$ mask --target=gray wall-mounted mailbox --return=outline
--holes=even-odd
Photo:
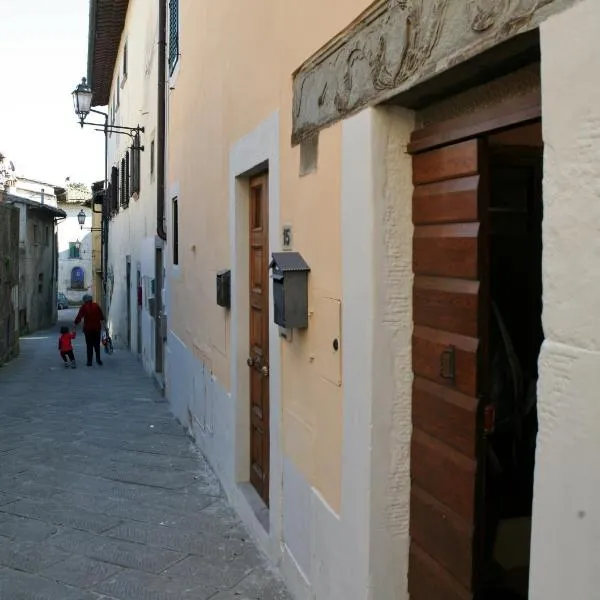
[[[216,280],[217,300],[217,305],[229,309],[231,305],[231,271],[228,269],[217,272]]]
[[[272,254],[272,260],[270,264],[272,271],[274,307],[274,320],[276,324],[285,329],[304,329],[308,327],[308,275],[310,268],[298,252],[281,252]]]

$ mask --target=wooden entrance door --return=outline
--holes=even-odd
[[[476,565],[481,537],[478,498],[481,492],[484,472],[481,395],[485,394],[488,303],[487,286],[487,162],[485,141],[476,138],[417,154],[413,158],[413,220],[414,224],[413,255],[414,286],[413,293],[414,328],[413,341],[414,382],[412,404],[411,484],[409,589],[412,600],[468,600],[474,597]]]
[[[250,444],[250,481],[268,507],[269,501],[270,436],[269,427],[269,288],[268,269],[269,262],[268,225],[268,177],[264,175],[250,180],[250,261],[249,265],[250,281],[250,329],[249,333],[250,345],[248,362],[250,377],[250,425],[251,429]]]

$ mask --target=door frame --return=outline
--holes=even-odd
[[[466,140],[482,135],[487,135],[528,124],[540,120],[542,116],[541,90],[536,90],[489,108],[477,110],[472,113],[414,130],[407,148],[408,154],[414,154]]]
[[[245,522],[274,559],[281,555],[281,549],[277,541],[281,539],[282,522],[283,457],[281,436],[282,420],[281,387],[281,339],[277,327],[271,318],[269,325],[270,373],[269,377],[270,411],[270,506],[268,513],[268,529],[263,525],[246,494],[246,486],[249,487],[250,457],[250,404],[248,368],[247,364],[249,341],[249,177],[268,170],[269,180],[269,255],[282,249],[279,232],[280,216],[280,155],[279,112],[275,111],[254,129],[231,146],[229,157],[229,232],[231,267],[231,310],[229,320],[230,360],[230,380],[233,426],[231,444],[234,453],[231,460],[231,475],[233,486],[229,489],[234,504],[241,514]],[[269,302],[272,307],[272,286],[269,284]]]
[[[414,155],[473,139],[526,125],[542,120],[541,90],[537,90],[516,98],[502,103],[494,107],[478,110],[470,114],[431,125],[413,131],[407,150],[409,154]],[[476,583],[478,565],[477,554],[481,551],[478,547],[474,552],[473,578]],[[476,508],[476,519],[479,520],[483,517],[480,513],[481,507]],[[411,473],[415,466],[411,452],[410,465]],[[484,423],[479,422],[478,427],[483,435]],[[485,277],[489,274],[489,265],[485,264],[483,268],[486,270]],[[413,564],[409,563],[409,578]],[[420,577],[417,569],[415,577]],[[413,295],[415,289],[413,282]],[[413,315],[413,327],[415,326]],[[412,394],[414,402],[414,390]],[[480,522],[479,527],[484,525]],[[477,598],[477,589],[475,593]]]

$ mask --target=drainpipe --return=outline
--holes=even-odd
[[[166,242],[167,236],[164,226],[165,216],[165,157],[166,103],[166,33],[167,15],[166,0],[159,0],[159,29],[158,52],[158,87],[157,124],[157,236]]]
[[[156,232],[158,237],[164,242],[167,238],[165,227],[165,159],[166,119],[166,54],[167,0],[159,0],[159,28],[158,51],[158,70],[157,133],[157,227]],[[164,324],[165,316],[163,312],[162,293],[164,285],[163,279],[164,249],[155,249],[155,316],[154,320],[155,330],[155,373],[161,375],[164,371]]]

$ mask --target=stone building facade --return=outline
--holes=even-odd
[[[18,209],[3,204],[3,191],[0,190],[0,335],[0,365],[14,358],[19,353],[18,307],[19,253],[19,213]]]
[[[56,230],[56,219],[66,218],[66,213],[61,209],[19,196],[5,193],[4,202],[19,209],[19,250],[18,325],[20,333],[30,333],[50,327],[57,321],[57,284],[58,252]]]

